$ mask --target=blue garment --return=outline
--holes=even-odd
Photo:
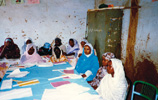
[[[92,48],[91,50],[92,52],[90,56],[88,57],[85,55],[84,50],[84,48],[81,56],[80,56],[77,63],[75,68],[78,73],[83,73],[84,75],[86,71],[89,70],[93,73],[85,80],[90,81],[94,80],[93,79],[96,75],[99,68],[99,64],[97,56],[94,54],[94,50]]]

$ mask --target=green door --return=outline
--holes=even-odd
[[[106,52],[111,52],[115,54],[116,58],[121,58],[121,37],[122,21],[123,11],[119,9],[106,9],[102,10],[89,10],[87,13],[87,32],[86,36],[89,42],[93,45],[97,52],[97,55],[101,66],[102,54]]]

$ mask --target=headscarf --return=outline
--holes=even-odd
[[[87,43],[89,42],[85,39],[82,39],[81,42],[84,41],[86,43]]]
[[[111,100],[124,100],[126,96],[127,85],[128,87],[127,82],[125,76],[124,69],[122,63],[122,61],[118,59],[111,59],[112,63],[112,66],[114,70],[114,76],[113,78],[111,74],[108,74],[104,77],[103,78],[101,81],[99,86],[96,91],[104,98],[102,99]]]
[[[62,45],[61,39],[59,38],[54,38],[56,39],[54,40],[59,42],[59,46]],[[56,45],[55,44],[55,46],[56,46]]]
[[[12,38],[6,38],[4,42],[4,44],[9,41],[11,44],[11,46],[14,45],[14,42]]]
[[[114,54],[110,52],[107,52],[102,55],[102,57],[103,55],[106,60],[109,60],[116,57],[115,56]]]
[[[26,49],[27,43],[26,45],[27,40],[31,40],[31,41],[33,40],[29,37],[25,39],[24,44],[22,47],[22,55],[26,50]]]
[[[80,43],[79,48],[78,55],[81,54],[82,54],[83,50],[83,48]],[[82,39],[81,42],[84,41],[86,43],[87,43],[89,42],[85,39]]]
[[[94,53],[94,51],[93,47],[90,43],[86,43],[85,46],[89,46],[91,50],[90,54],[86,55],[86,54],[84,55],[88,57]],[[83,50],[83,52],[84,52],[84,51]]]
[[[29,43],[26,47],[26,50],[22,56],[20,60],[21,65],[22,64],[29,63],[44,62],[44,59],[43,61],[39,54],[37,54],[35,45],[32,43],[30,45]],[[31,55],[28,54],[28,52],[31,47],[35,48],[34,49],[34,53]]]
[[[50,43],[46,42],[43,47],[46,49],[49,49],[50,47]]]
[[[79,50],[79,45],[77,41],[78,40],[73,39],[74,43],[74,46],[72,48],[69,43],[67,49],[67,54],[74,53],[75,53],[75,56],[76,58]]]
[[[90,81],[92,81],[94,77],[95,77],[97,72],[99,68],[99,64],[97,56],[95,56],[93,47],[92,46],[90,43],[85,44],[88,45],[91,49],[91,54],[90,54],[87,56],[83,51],[82,54],[79,58],[75,68],[78,73],[84,73],[89,70],[93,73],[85,80]],[[84,49],[83,50],[84,52]]]

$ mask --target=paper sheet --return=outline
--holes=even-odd
[[[32,92],[31,88],[24,88],[20,89],[16,89],[4,92],[0,92],[0,100],[5,100],[16,99],[25,97],[29,97],[32,96]]]
[[[90,89],[86,87],[84,87],[75,83],[69,83],[71,84],[66,84],[58,87],[55,89],[45,89],[45,90],[42,96],[42,100],[102,100],[100,96],[98,95],[93,95],[86,92]]]
[[[67,64],[65,63],[67,62],[61,62],[57,63],[52,63],[55,65]]]
[[[64,70],[63,72],[67,74],[74,74],[74,70]]]
[[[1,87],[1,90],[6,89],[11,89],[12,87],[12,79],[8,79],[10,80],[3,80]]]
[[[7,76],[7,78],[11,77],[15,77],[18,78],[26,76],[29,72],[27,71],[20,72],[20,70],[19,69],[15,69],[14,71]]]
[[[60,81],[58,82],[51,82],[51,84],[53,87],[57,87],[65,84],[69,84],[71,82],[67,81]]]
[[[51,62],[48,62],[44,63],[37,63],[37,66],[40,67],[52,67],[53,65],[53,63]]]

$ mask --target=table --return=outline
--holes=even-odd
[[[87,87],[91,90],[87,91],[88,93],[98,95],[96,91],[82,78],[78,79],[65,79],[61,78],[53,80],[47,80],[54,77],[58,77],[64,74],[58,71],[53,71],[51,70],[61,69],[65,69],[71,67],[73,67],[67,62],[64,64],[54,65],[51,67],[38,67],[37,65],[27,68],[21,68],[20,71],[26,71],[31,72],[24,77],[20,78],[12,78],[13,80],[28,81],[26,80],[38,79],[40,83],[39,83],[32,85],[25,86],[21,87],[17,86],[14,85],[18,85],[16,84],[18,83],[13,81],[12,85],[16,87],[11,87],[13,88],[9,89],[0,90],[0,92],[9,91],[15,89],[26,88],[30,87],[32,90],[32,92],[33,96],[29,97],[19,98],[21,99],[15,99],[18,100],[41,100],[43,93],[45,89],[56,89],[49,83],[53,82],[64,81],[69,81],[73,83],[76,83],[85,87]],[[4,77],[2,81],[0,82],[0,86],[1,86],[3,81],[7,79],[11,79],[6,77],[10,71],[7,71],[7,72]],[[76,70],[73,71],[75,72],[73,73],[78,74]]]

